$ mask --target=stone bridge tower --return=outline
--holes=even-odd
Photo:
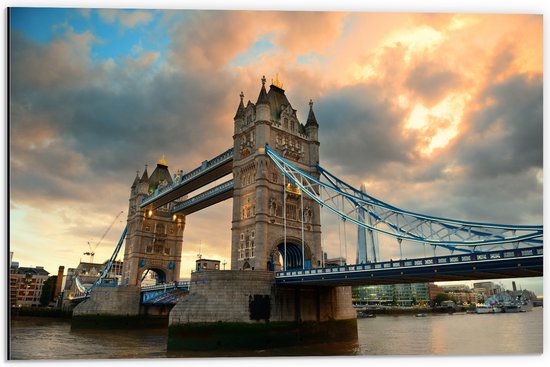
[[[283,174],[265,153],[264,147],[266,143],[279,154],[294,164],[300,169],[317,177],[316,169],[319,159],[318,125],[310,102],[309,114],[305,125],[299,122],[296,112],[288,100],[282,85],[277,79],[273,81],[267,93],[265,85],[266,80],[263,76],[260,92],[256,103],[248,102],[246,107],[243,102],[243,93],[234,120],[234,163],[233,167],[234,187],[232,225],[232,249],[231,258],[232,270],[279,270],[283,268],[285,241],[287,269],[319,266],[322,258],[321,240],[320,207],[316,202],[304,195],[286,179],[285,189]],[[286,201],[286,237],[284,223],[285,203]],[[302,258],[302,243],[303,247],[305,262]]]
[[[146,271],[154,271],[157,275],[157,283],[172,282],[179,278],[181,259],[183,233],[185,224],[185,218],[179,214],[174,216],[169,212],[174,203],[170,203],[153,211],[146,209],[140,209],[140,204],[145,197],[156,190],[160,186],[170,184],[172,180],[166,161],[162,158],[149,178],[146,168],[141,177],[136,176],[131,188],[127,224],[127,232],[124,256],[122,283],[128,285],[140,285],[142,278]]]

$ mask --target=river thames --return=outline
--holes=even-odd
[[[390,316],[382,315],[372,318],[358,320],[358,340],[353,342],[329,343],[287,348],[241,352],[166,352],[167,329],[125,330],[86,330],[70,331],[70,320],[32,317],[18,317],[11,321],[10,358],[18,360],[71,359],[133,359],[238,356],[256,357],[265,356],[321,356],[336,355],[340,356],[355,355],[375,356],[386,355],[443,355],[454,356],[479,355],[541,354],[543,350],[543,308],[534,308],[531,312],[506,314],[486,314],[482,315],[461,313],[450,314],[436,314],[420,318],[409,315]]]

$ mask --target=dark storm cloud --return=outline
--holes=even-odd
[[[480,100],[488,101],[491,105],[479,111],[473,111],[466,118],[470,120],[469,128],[463,132],[461,139],[456,145],[453,152],[461,163],[467,170],[471,179],[509,174],[517,174],[532,168],[542,168],[543,158],[543,99],[542,76],[538,75],[530,78],[523,75],[517,75],[497,84],[488,86],[481,95]]]
[[[322,150],[322,161],[332,165],[343,167],[347,174],[360,176],[371,175],[389,162],[410,162],[413,156],[412,150],[415,144],[414,135],[404,136],[402,129],[403,114],[382,97],[384,93],[380,86],[372,84],[362,84],[350,87],[346,87],[328,94],[320,100],[315,111],[320,125],[320,135]]]
[[[410,73],[405,81],[405,86],[411,90],[414,94],[418,95],[421,99],[429,104],[432,104],[438,101],[444,96],[446,91],[456,88],[460,81],[459,76],[451,71],[444,69],[436,63],[428,62],[417,65]]]
[[[10,116],[12,168],[12,191],[14,199],[25,201],[40,197],[62,200],[93,199],[99,187],[104,193],[111,191],[122,183],[130,185],[137,169],[141,169],[146,162],[150,167],[165,153],[173,172],[176,168],[191,169],[214,152],[221,152],[231,146],[232,116],[238,102],[237,91],[233,91],[236,98],[231,98],[231,78],[222,72],[189,74],[163,70],[147,79],[136,70],[136,77],[132,78],[121,71],[124,65],[120,65],[114,70],[108,71],[109,84],[97,82],[106,75],[95,73],[93,68],[83,70],[79,78],[85,78],[88,82],[83,85],[79,79],[71,83],[70,73],[67,81],[60,84],[55,79],[43,85],[28,76],[18,74],[17,69],[13,69],[14,81],[10,104],[13,110]],[[42,46],[20,38],[17,43],[18,52],[12,54],[11,65],[28,65],[29,59],[47,50]],[[58,61],[52,57],[46,60],[42,71],[47,73],[51,64],[75,62],[65,59]]]
[[[405,184],[401,187],[395,186],[393,191],[400,207],[429,215],[472,221],[509,224],[542,224],[543,201],[542,188],[542,183],[538,180],[535,172],[530,171],[523,175],[509,175],[501,177],[488,177],[476,180],[463,177],[449,178],[425,184],[420,187]]]

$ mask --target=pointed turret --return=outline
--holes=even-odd
[[[262,81],[262,85],[258,99],[255,106],[256,110],[256,121],[270,121],[270,117],[271,111],[267,93],[265,87],[266,79],[264,75],[261,80]]]
[[[315,115],[312,108],[313,104],[313,102],[310,98],[309,106],[310,105],[309,115],[308,116],[307,121],[305,126],[307,127],[310,126],[317,127],[319,126],[316,119]]]
[[[140,195],[147,194],[147,191],[149,183],[149,179],[147,169],[147,165],[145,165],[145,168],[141,177],[137,183],[136,184],[136,193]]]
[[[136,176],[131,187],[133,190],[136,187],[139,182],[140,178],[139,177],[139,171],[136,171]]]
[[[265,87],[265,85],[266,79],[264,75],[261,80],[262,81],[262,85],[258,99],[256,103],[256,106],[260,104],[269,104],[269,103],[266,90]]]
[[[305,130],[308,136],[311,140],[319,142],[318,141],[318,132],[319,126],[316,119],[315,115],[313,111],[313,102],[310,98],[310,103],[309,101],[310,108],[307,121],[305,125]],[[318,154],[318,151],[317,152],[316,154]],[[318,150],[318,146],[317,149]]]
[[[234,120],[241,119],[244,117],[245,109],[243,102],[244,95],[242,91],[241,90],[240,97],[240,102],[234,118]]]
[[[144,182],[148,181],[147,165],[145,165],[145,169],[140,180],[140,182]]]
[[[150,193],[154,192],[157,187],[161,184],[165,185],[173,182],[171,175],[168,169],[168,163],[163,155],[161,159],[157,162],[157,166],[151,175],[149,181],[148,192]]]

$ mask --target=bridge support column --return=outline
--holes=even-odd
[[[220,271],[192,273],[190,294],[171,310],[169,319],[168,349],[204,350],[215,349],[253,349],[305,344],[330,340],[353,340],[357,339],[356,314],[351,305],[351,287],[281,287],[274,285],[274,273],[265,271]]]
[[[74,308],[71,323],[71,328],[129,328],[159,326],[166,325],[167,321],[167,317],[152,317],[145,315],[140,315],[140,288],[136,286],[125,286],[109,287],[95,286],[92,291],[90,297],[79,304]]]

